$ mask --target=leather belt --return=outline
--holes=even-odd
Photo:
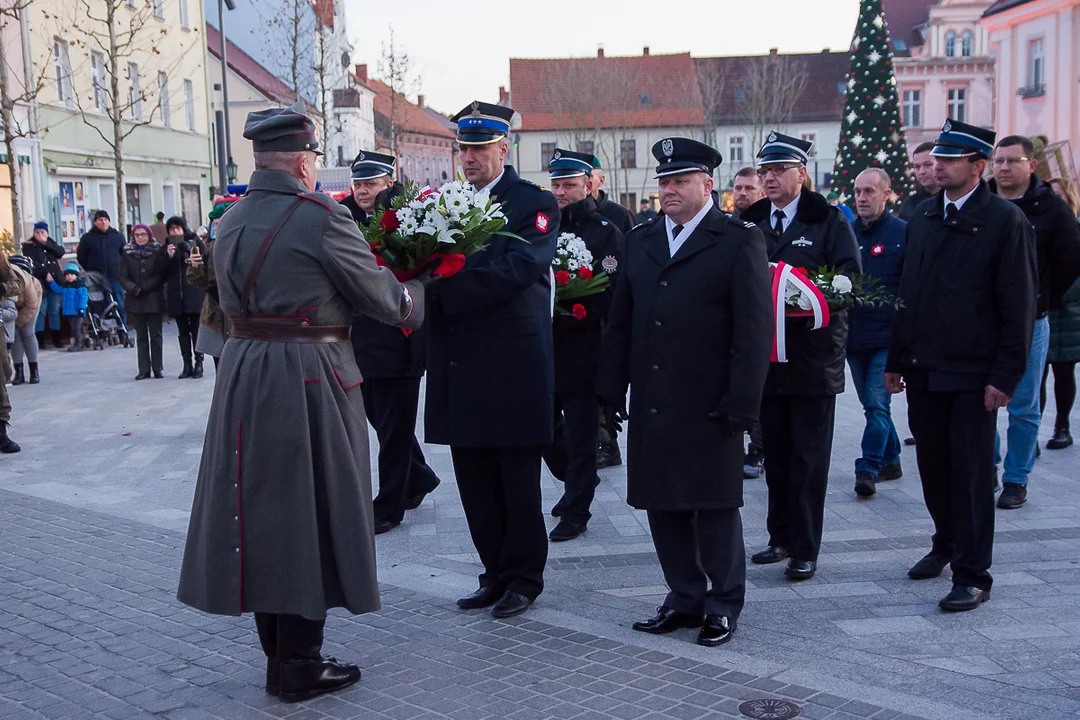
[[[336,343],[349,341],[349,326],[326,326],[310,325],[305,322],[264,320],[254,320],[241,317],[230,317],[229,337],[258,340],[270,342],[305,343]]]

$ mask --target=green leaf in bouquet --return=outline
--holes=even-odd
[[[523,242],[527,244],[531,244],[528,240],[521,236],[509,231],[501,230],[493,234],[495,235],[507,237]]]
[[[397,270],[401,267],[400,258],[397,252],[388,248],[384,248],[381,254],[381,256],[386,265]]]

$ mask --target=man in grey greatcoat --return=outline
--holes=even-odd
[[[178,593],[180,601],[209,613],[236,615],[252,611],[267,661],[266,691],[291,702],[343,688],[359,680],[360,668],[321,657],[326,610],[340,606],[357,615],[379,609],[374,546],[368,434],[349,328],[355,312],[415,330],[422,323],[423,283],[414,281],[401,285],[388,270],[380,268],[347,209],[315,190],[318,149],[313,122],[295,107],[249,113],[243,136],[253,142],[255,166],[246,194],[221,219],[213,256],[221,308],[231,321],[231,331],[221,355],[191,516]]]

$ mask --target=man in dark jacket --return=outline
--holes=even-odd
[[[658,216],[656,211],[652,207],[651,202],[644,198],[640,203],[640,210],[635,216],[635,223],[640,224],[654,220]]]
[[[176,321],[179,344],[184,368],[177,379],[198,379],[204,376],[204,355],[196,350],[201,313],[206,291],[188,281],[187,272],[192,251],[197,248],[199,255],[206,255],[206,246],[188,227],[185,219],[180,216],[173,216],[165,223],[166,239],[165,252],[169,262],[166,278],[165,306],[167,314]]]
[[[590,180],[590,192],[597,205],[598,212],[615,225],[617,229],[625,235],[635,224],[633,215],[630,210],[609,198],[606,191],[602,190],[606,179],[599,156],[591,155],[593,168]]]
[[[379,492],[373,501],[375,534],[385,533],[402,523],[406,511],[418,508],[427,494],[434,491],[441,481],[427,463],[415,431],[421,381],[426,367],[427,333],[426,325],[412,332],[385,324],[364,315],[357,315],[351,324],[351,342],[364,382],[360,387],[368,420],[375,429],[379,443],[378,468]],[[394,197],[405,189],[393,180],[396,156],[362,151],[354,160],[352,167],[352,193],[342,201],[361,228],[380,207],[389,207]]]
[[[647,510],[655,548],[670,592],[654,618],[633,624],[635,630],[661,635],[682,627],[701,627],[697,643],[712,647],[731,640],[745,598],[745,552],[739,508],[743,505],[742,436],[757,416],[768,362],[772,324],[767,261],[763,238],[755,226],[733,220],[711,204],[712,173],[722,160],[714,148],[686,138],[665,138],[653,146],[664,218],[634,229],[627,241],[627,255],[608,322],[598,394],[604,403],[622,409],[628,384],[632,386],[628,452],[627,500],[633,507]]]
[[[891,304],[871,307],[856,307],[851,310],[847,352],[847,361],[866,419],[861,445],[862,455],[855,462],[855,493],[865,497],[874,495],[877,481],[897,479],[902,476],[900,461],[901,444],[891,417],[891,396],[884,387],[884,369],[891,337],[891,326],[895,311]],[[860,250],[864,276],[878,281],[880,287],[893,296],[898,293],[907,223],[886,212],[891,190],[891,179],[881,168],[868,168],[857,177],[854,188],[858,219],[852,224]]]
[[[463,174],[478,190],[488,190],[507,216],[505,230],[526,240],[495,235],[484,250],[471,255],[460,272],[433,285],[429,319],[428,379],[425,412],[425,440],[450,446],[457,483],[472,538],[484,567],[478,590],[458,600],[458,607],[468,609],[492,606],[495,617],[508,617],[525,612],[542,590],[547,553],[547,537],[540,492],[541,449],[553,441],[554,392],[550,277],[560,220],[558,205],[551,193],[519,177],[513,167],[503,165],[509,150],[507,140],[514,109],[475,101],[455,116]]]
[[[997,506],[1004,509],[1016,509],[1026,504],[1029,473],[1034,468],[1041,416],[1039,390],[1049,344],[1049,311],[1060,307],[1061,300],[1080,274],[1080,234],[1070,208],[1034,173],[1037,165],[1034,144],[1026,137],[1014,135],[999,140],[993,160],[994,178],[990,183],[991,190],[1013,203],[1023,211],[1034,231],[1036,243],[1038,289],[1035,320],[1030,353],[1025,372],[1008,405],[1008,447],[1004,460],[1003,487]],[[996,443],[996,463],[1000,458],[1000,438]]]
[[[126,315],[124,309],[124,291],[119,281],[121,254],[127,244],[123,235],[114,228],[110,227],[110,216],[106,210],[97,210],[93,216],[93,227],[81,237],[76,252],[78,263],[84,272],[93,271],[102,273],[110,284],[111,288],[119,307],[123,320],[126,325]]]
[[[555,444],[544,451],[544,458],[553,475],[564,482],[564,493],[552,512],[561,519],[548,538],[554,542],[571,540],[584,533],[591,514],[589,510],[597,481],[597,454],[599,411],[595,397],[597,369],[600,357],[603,324],[609,311],[624,247],[622,233],[597,211],[595,201],[587,194],[592,168],[590,155],[557,148],[549,164],[552,191],[561,209],[560,233],[577,235],[584,242],[593,259],[590,271],[609,274],[610,284],[604,292],[575,300],[586,312],[581,319],[569,313],[570,307],[557,309],[553,322],[556,427],[564,431]]]
[[[910,220],[918,206],[925,201],[936,195],[939,189],[934,177],[935,165],[934,159],[930,154],[934,146],[934,142],[925,142],[917,146],[912,156],[911,163],[915,178],[915,192],[904,199],[897,212],[899,218],[906,222]]]
[[[935,527],[932,550],[907,572],[912,579],[936,578],[951,561],[954,588],[938,605],[948,611],[972,610],[989,598],[994,527],[994,442],[997,410],[1006,406],[1026,370],[1035,315],[1037,286],[1034,238],[1029,223],[1017,206],[994,195],[981,179],[994,142],[994,131],[950,120],[945,123],[933,152],[937,162],[936,177],[943,191],[921,206],[907,227],[907,244],[899,297],[903,304],[896,315],[886,371],[886,386],[893,394],[907,389],[910,422],[918,440],[917,457],[924,497]]]
[[[847,335],[847,311],[837,309],[827,327],[812,331],[804,318],[788,318],[785,329],[788,362],[772,362],[766,382],[761,412],[768,491],[768,547],[751,558],[757,564],[775,563],[790,558],[784,575],[796,581],[814,576],[820,544],[833,437],[836,395],[844,391],[844,363]],[[803,187],[807,176],[806,163],[813,143],[772,132],[757,155],[767,197],[747,209],[740,218],[755,224],[763,231],[770,261],[814,270],[824,266],[843,274],[860,272],[860,256],[851,226],[838,208],[828,204],[822,196]]]
[[[46,321],[53,337],[54,345],[58,348],[62,346],[60,338],[60,295],[53,293],[45,277],[50,274],[55,278],[60,278],[62,274],[59,262],[65,254],[64,247],[50,237],[48,223],[41,221],[34,224],[32,240],[22,243],[22,254],[33,261],[34,275],[43,286],[42,300],[35,329],[39,346],[44,348]]]

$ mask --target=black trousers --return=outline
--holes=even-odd
[[[379,441],[378,469],[379,475],[379,492],[373,501],[374,517],[396,523],[403,521],[407,499],[415,495],[431,492],[439,485],[439,479],[427,464],[420,445],[415,436],[415,429],[421,377],[405,377],[401,378],[371,378],[364,381],[361,388],[367,418],[375,430]]]
[[[564,482],[564,494],[557,504],[563,519],[586,524],[591,517],[590,507],[595,493],[597,473],[596,465],[598,441],[599,406],[593,393],[555,393],[556,428],[561,428],[562,433],[556,432],[556,442],[543,449],[542,456],[553,476]]]
[[[754,422],[748,433],[749,437],[749,442],[747,452],[755,452],[763,456],[764,452],[763,434],[760,422]]]
[[[452,446],[451,454],[460,495],[473,541],[485,570],[479,577],[480,586],[497,586],[535,599],[543,590],[543,573],[547,556],[547,534],[541,505],[540,476],[541,451],[539,447],[460,448]]]
[[[916,452],[925,503],[934,522],[933,551],[951,558],[954,585],[991,589],[992,579],[988,571],[992,562],[995,517],[994,478],[994,457],[996,412],[986,412],[983,391],[965,392],[934,392],[909,388],[907,394],[910,421],[918,441]]]
[[[280,614],[255,612],[255,621],[260,643],[264,652],[268,658],[275,658],[282,662],[294,659],[320,659],[323,640],[324,620],[311,620],[295,614]]]
[[[199,314],[185,314],[174,317],[179,333],[179,343],[183,361],[187,366],[192,363],[194,348],[197,342],[200,319]],[[194,352],[194,359],[199,361],[203,360],[203,353]]]
[[[619,452],[618,437],[619,433],[613,413],[607,412],[599,414],[598,434],[599,438],[598,447],[603,447],[614,453]]]
[[[653,541],[666,582],[671,590],[663,604],[684,613],[725,615],[734,620],[738,618],[744,605],[746,563],[740,512],[738,508],[689,511],[670,511],[648,510],[648,515]]]
[[[159,313],[144,313],[128,312],[128,318],[136,333],[136,339],[139,373],[148,373],[152,370],[157,371],[162,371],[162,327],[163,315]]]
[[[789,549],[793,559],[816,562],[819,554],[834,428],[835,396],[811,397],[783,396],[768,396],[763,398],[760,415],[765,453],[765,468],[768,497],[767,529],[770,537],[769,544]]]

